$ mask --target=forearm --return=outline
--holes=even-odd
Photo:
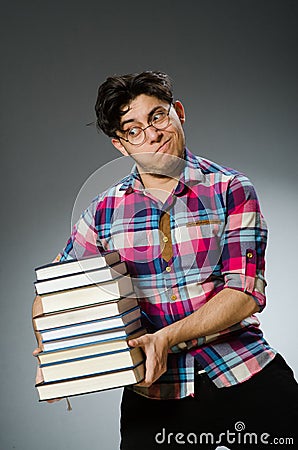
[[[201,308],[185,318],[178,321],[162,329],[157,332],[167,341],[169,349],[179,343],[210,335],[226,329],[239,322],[259,310],[258,306],[251,296],[235,289],[225,288],[210,300]]]

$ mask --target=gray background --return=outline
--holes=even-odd
[[[79,449],[117,450],[120,390],[73,398],[73,412],[67,414],[65,401],[51,405],[38,403],[34,386],[35,362],[31,354],[35,344],[30,318],[33,293],[34,268],[51,260],[63,246],[69,235],[73,204],[82,185],[94,171],[119,156],[107,138],[84,124],[94,120],[93,108],[98,85],[110,74],[156,69],[167,71],[174,80],[175,94],[185,105],[187,116],[186,130],[188,147],[195,153],[245,172],[253,181],[260,196],[262,208],[270,229],[269,247],[267,254],[268,306],[260,317],[265,335],[272,345],[279,350],[297,373],[297,297],[295,280],[297,267],[297,52],[297,1],[232,0],[228,1],[197,0],[148,2],[132,1],[1,1],[1,177],[2,250],[1,279],[1,450],[16,449],[26,450]]]

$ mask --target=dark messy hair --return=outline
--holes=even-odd
[[[110,137],[116,137],[116,131],[120,129],[120,119],[123,114],[122,108],[127,105],[139,95],[144,94],[157,97],[159,100],[163,100],[170,104],[173,100],[172,84],[168,75],[162,72],[156,71],[146,71],[138,74],[128,74],[120,76],[116,76],[108,77],[104,83],[99,86],[97,99],[95,108],[97,119],[96,123],[97,127]]]

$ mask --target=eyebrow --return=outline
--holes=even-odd
[[[161,108],[165,108],[161,105],[155,107],[148,113],[147,118],[148,123],[150,120],[150,119],[155,112],[157,110]],[[133,118],[132,119],[128,119],[124,121],[120,124],[123,130],[123,126],[128,123],[137,122],[137,120]],[[125,115],[128,111],[129,112],[129,110],[125,112]]]

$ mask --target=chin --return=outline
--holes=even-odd
[[[157,175],[161,177],[178,177],[181,172],[184,166],[184,160],[179,157],[163,153],[163,154],[158,155],[162,157],[157,160],[159,161],[150,161],[150,164],[146,165],[146,170],[151,173]]]

